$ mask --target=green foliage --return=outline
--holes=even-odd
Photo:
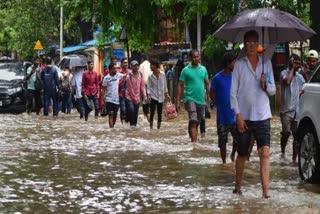
[[[0,9],[0,51],[13,50],[17,51],[22,58],[33,56],[36,52],[32,49],[35,43],[38,38],[42,43],[44,47],[59,43],[59,29],[60,5],[63,5],[64,11],[64,37],[65,41],[73,44],[80,42],[81,33],[78,25],[79,21],[92,23],[93,28],[100,26],[103,28],[103,34],[98,36],[98,48],[102,48],[104,44],[104,40],[109,40],[119,33],[120,26],[125,26],[130,49],[138,51],[144,51],[152,47],[155,35],[155,19],[156,13],[159,8],[163,8],[167,15],[172,16],[180,20],[181,25],[194,23],[198,10],[206,24],[203,30],[205,39],[203,43],[203,51],[206,56],[213,56],[224,48],[219,41],[210,36],[217,28],[234,15],[237,9],[234,5],[239,0],[1,0]],[[298,16],[307,23],[310,24],[309,15],[309,0],[248,0],[247,8],[268,7],[274,7],[288,12]],[[110,33],[109,28],[114,25],[115,29]]]
[[[203,43],[202,51],[203,55],[207,58],[212,58],[210,59],[217,57],[222,56],[225,51],[226,45],[227,47],[227,42],[221,40],[216,38],[211,35],[207,35],[207,36]]]

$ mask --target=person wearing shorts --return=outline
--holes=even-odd
[[[260,175],[262,186],[262,198],[269,198],[270,156],[270,120],[272,116],[270,106],[269,97],[275,94],[276,90],[272,65],[270,59],[266,58],[262,59],[263,56],[258,55],[257,50],[259,39],[259,34],[255,31],[252,30],[245,33],[244,38],[244,49],[246,52],[246,56],[239,59],[235,62],[232,78],[230,95],[231,109],[233,109],[236,116],[237,136],[237,153],[236,164],[235,187],[233,193],[237,194],[241,194],[241,184],[250,144],[253,135],[258,147],[258,152],[260,160]]]
[[[109,128],[113,128],[116,122],[117,114],[119,107],[120,103],[119,98],[119,83],[123,76],[121,73],[117,73],[117,69],[116,64],[111,63],[109,66],[109,73],[108,75],[104,77],[102,84],[103,87],[102,96],[105,97],[104,101],[107,114],[109,117]]]
[[[299,110],[299,100],[300,92],[305,81],[303,76],[298,72],[300,68],[301,64],[301,60],[299,56],[295,54],[292,54],[289,59],[289,67],[280,73],[281,85],[281,104],[280,115],[282,127],[281,138],[281,152],[284,156],[286,145],[291,133],[292,133],[293,137],[293,146],[292,161],[296,162],[298,147],[297,138],[296,140],[297,122],[296,117]]]
[[[106,112],[109,117],[109,127],[112,128],[113,128],[116,122],[117,114],[120,106],[114,103],[110,102],[106,102],[105,104]]]
[[[219,72],[212,78],[210,91],[210,95],[211,99],[216,103],[217,117],[216,116],[217,122],[216,120],[218,135],[218,144],[220,149],[220,153],[223,163],[226,163],[226,156],[227,150],[226,146],[228,139],[228,133],[230,132],[233,139],[233,143],[231,155],[231,160],[234,161],[236,149],[236,131],[235,116],[234,112],[231,108],[230,103],[230,92],[232,76],[232,72],[236,58],[232,52],[228,52],[224,54],[222,61],[223,70]]]
[[[188,113],[190,126],[191,124],[190,132],[191,142],[197,142],[198,131],[198,127],[202,118],[204,117],[205,106],[206,102],[205,101],[206,91],[209,95],[209,86],[208,73],[205,67],[200,64],[200,54],[198,50],[192,50],[190,53],[191,63],[184,68],[181,73],[178,85],[176,104],[177,111],[180,107],[180,97],[183,90],[184,92],[184,97],[185,107]]]

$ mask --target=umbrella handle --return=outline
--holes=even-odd
[[[264,74],[264,50],[262,53],[262,74]],[[265,31],[264,27],[262,27],[262,45],[264,48],[264,31]]]

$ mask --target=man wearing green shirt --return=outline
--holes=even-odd
[[[206,102],[205,96],[209,97],[208,93],[210,92],[208,74],[206,68],[200,64],[200,54],[198,50],[192,50],[190,53],[191,63],[184,68],[181,73],[179,80],[177,93],[176,106],[178,111],[180,107],[180,100],[181,92],[184,91],[184,99],[185,107],[188,113],[189,119],[189,123],[191,124],[190,135],[192,142],[196,142],[198,134],[198,126],[201,120],[204,116],[204,113]]]

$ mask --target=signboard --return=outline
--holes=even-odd
[[[112,55],[116,57],[118,62],[120,62],[123,57],[124,59],[124,50],[121,48],[117,48],[119,49],[113,49],[112,51]]]
[[[278,53],[285,53],[286,51],[285,44],[277,44],[275,48],[275,51],[273,52]]]
[[[41,44],[40,40],[37,40],[37,41],[34,47],[34,50],[43,50],[43,46]]]

